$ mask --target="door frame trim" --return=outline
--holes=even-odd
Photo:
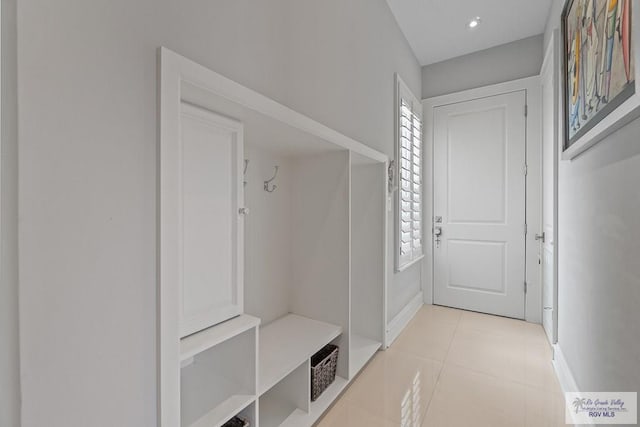
[[[423,99],[424,127],[425,131],[424,150],[431,157],[429,173],[425,173],[424,197],[425,209],[425,224],[433,225],[433,203],[434,187],[433,164],[434,160],[433,127],[434,108],[517,91],[524,91],[528,110],[526,125],[526,161],[528,166],[526,182],[526,221],[527,225],[525,273],[527,285],[527,292],[525,296],[525,321],[535,323],[542,323],[542,303],[541,278],[539,264],[539,245],[534,236],[541,228],[541,165],[542,118],[541,113],[541,88],[539,75],[511,81]],[[434,268],[433,238],[430,245],[425,245],[425,260],[423,264],[422,285],[423,297],[426,304],[433,304]],[[428,233],[427,226],[424,234]]]
[[[543,62],[540,73],[540,81],[541,89],[546,70],[551,67],[550,72],[552,76],[552,82],[554,93],[554,124],[553,189],[554,193],[553,198],[554,207],[553,212],[553,239],[554,245],[553,260],[554,264],[553,271],[553,290],[554,306],[552,338],[550,340],[552,345],[558,343],[558,274],[559,268],[558,264],[559,256],[558,248],[559,238],[558,222],[559,192],[559,165],[562,154],[563,129],[564,117],[563,104],[560,100],[562,95],[561,83],[562,79],[562,69],[556,65],[561,63],[561,57],[562,47],[560,43],[560,29],[555,29],[551,34],[550,40],[545,48],[545,52]],[[543,159],[541,156],[541,169]],[[542,263],[541,266],[540,264],[542,278]]]

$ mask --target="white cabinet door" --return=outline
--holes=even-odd
[[[525,295],[524,291],[525,269],[525,135],[525,91],[520,91],[437,107],[434,111],[434,257],[434,302],[438,304],[517,318],[524,318]]]
[[[241,212],[243,197],[242,163],[243,159],[243,136],[241,124],[187,104],[182,104],[180,119],[180,140],[176,142],[174,179],[176,215],[176,277],[178,281],[180,337],[186,336],[226,320],[241,313],[243,309],[243,220]]]

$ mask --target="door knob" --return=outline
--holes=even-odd
[[[248,215],[250,211],[249,208],[243,207],[244,208],[240,208],[238,212],[239,212],[240,215]]]
[[[541,233],[543,234],[536,234],[535,236],[535,240],[538,240],[543,242],[544,244],[545,240],[545,232]]]
[[[433,228],[433,232],[435,239],[435,246],[436,248],[440,248],[441,239],[442,233],[442,227],[438,226],[436,226]]]

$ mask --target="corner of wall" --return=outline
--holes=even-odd
[[[18,184],[17,171],[18,157],[17,124],[17,63],[16,0],[2,0],[1,11],[1,100],[0,187],[0,344],[3,350],[0,360],[0,425],[10,427],[20,427],[20,384],[19,335],[18,238]]]
[[[551,39],[551,34],[555,29],[559,28],[560,22],[560,15],[562,11],[564,4],[564,0],[552,0],[545,28],[543,40],[543,45],[545,49]]]

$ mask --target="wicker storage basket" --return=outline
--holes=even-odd
[[[311,359],[311,401],[315,401],[335,380],[337,365],[339,347],[335,345],[329,344],[314,355]]]
[[[232,419],[225,423],[222,427],[249,427],[250,423],[242,418],[236,416]]]

